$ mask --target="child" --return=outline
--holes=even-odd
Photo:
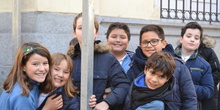
[[[172,46],[171,44],[167,44],[167,42],[165,39],[164,32],[162,28],[160,26],[156,25],[147,25],[142,28],[140,32],[139,45],[137,49],[135,50],[135,54],[133,55],[133,59],[131,68],[129,69],[127,74],[131,81],[135,78],[143,71],[144,71],[145,63],[152,54],[156,52],[160,52],[162,51],[167,52],[173,55],[174,55],[174,51]],[[186,66],[183,63],[181,59],[177,58],[175,58],[176,64],[176,68],[174,74],[175,82],[177,86],[175,90],[176,90],[174,97],[175,101],[171,104],[169,105],[171,108],[175,110],[179,109],[184,110],[195,110],[197,107],[197,102],[195,88],[192,81],[190,73]]]
[[[129,91],[129,93],[126,99],[125,106],[124,110],[141,110],[145,109],[158,110],[171,109],[169,105],[173,100],[173,92],[175,88],[174,84],[175,86],[173,75],[175,68],[176,67],[174,58],[169,53],[163,52],[154,52],[149,58],[146,62],[145,64],[145,68],[143,73],[135,79]]]
[[[53,82],[53,84],[52,88],[48,86],[48,83],[44,83],[40,86],[41,92],[39,99],[39,103],[38,104],[40,105],[38,109],[48,110],[53,109],[58,109],[67,110],[65,109],[79,110],[80,104],[78,94],[78,90],[77,92],[75,85],[74,87],[72,81],[71,77],[71,73],[73,69],[73,63],[70,57],[61,53],[55,53],[50,57],[52,57],[52,61],[51,72],[47,77],[49,81],[47,82]],[[49,91],[45,91],[49,88],[53,89]],[[93,105],[89,107],[94,107],[94,105]],[[94,98],[93,96],[91,99]],[[58,97],[55,96],[57,95]]]
[[[38,87],[39,83],[45,82],[44,81],[49,71],[49,66],[51,61],[51,57],[49,52],[45,47],[38,43],[34,42],[28,42],[30,43],[25,43],[21,46],[19,48],[16,55],[15,61],[11,70],[9,74],[4,82],[2,86],[4,90],[1,95],[0,98],[0,108],[3,110],[37,110],[39,92]]]
[[[134,53],[135,52],[133,52],[126,50],[129,44],[130,38],[130,31],[129,27],[125,24],[123,23],[115,22],[110,25],[107,31],[106,35],[108,46],[109,44],[112,48],[110,52],[111,53],[115,56],[121,65],[125,72],[126,74],[130,66],[130,62],[131,64],[132,59],[131,59]]]
[[[181,31],[180,43],[182,43],[175,48],[175,54],[176,56],[181,58],[184,60],[185,64],[191,72],[192,79],[195,87],[196,88],[197,98],[199,102],[202,100],[204,100],[212,97],[214,93],[214,84],[211,69],[210,64],[198,55],[198,48],[200,44],[203,32],[203,30],[201,26],[196,22],[190,22],[184,26]],[[199,106],[200,110],[202,110],[201,107],[202,106]]]
[[[97,104],[94,109],[102,109],[106,110],[110,108],[114,107],[123,103],[126,97],[129,87],[129,81],[126,76],[123,69],[120,65],[118,61],[112,54],[108,53],[110,49],[106,49],[107,45],[103,45],[100,41],[95,41],[94,44],[94,70],[92,74],[94,74],[93,79],[93,94],[96,95],[97,100]],[[71,45],[69,50],[68,53],[71,57],[74,62],[74,69],[72,73],[72,78],[74,79],[74,83],[80,90],[81,74],[81,58],[82,38],[82,12],[75,17],[73,25],[74,35],[78,42],[76,45]],[[111,85],[114,89],[107,97],[103,98],[103,96],[105,92],[106,86],[107,88],[110,83]],[[98,34],[98,28],[99,26],[97,21],[95,18],[94,25],[94,36],[96,37]]]
[[[134,52],[126,50],[129,44],[130,38],[130,31],[129,27],[126,24],[122,23],[117,22],[110,24],[107,31],[106,36],[107,40],[107,44],[112,48],[110,51],[110,53],[114,55],[117,59],[124,70],[126,74],[129,68],[130,68],[130,64],[132,60],[132,55],[133,57]],[[111,92],[113,88],[109,87],[110,88],[106,88],[104,98]],[[123,107],[123,105],[118,105],[117,109],[122,109]],[[122,106],[121,107],[121,108],[118,107]]]

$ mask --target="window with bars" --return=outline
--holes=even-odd
[[[214,22],[220,22],[220,5],[219,0],[160,0],[160,8],[161,6],[160,15],[161,19],[178,19],[183,21],[184,23],[184,20],[194,20],[199,21]]]

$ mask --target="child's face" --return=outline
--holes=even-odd
[[[146,76],[145,77],[145,83],[148,87],[149,89],[154,90],[162,86],[168,81],[167,76],[163,76],[163,72],[159,71],[160,72],[154,72],[153,69],[145,69],[144,72]]]
[[[142,38],[140,45],[140,46],[142,50],[142,51],[146,57],[150,57],[153,53],[162,51],[163,47],[164,49],[167,43],[166,40],[159,40],[160,39],[158,35],[154,32],[153,31],[149,31],[147,32],[146,32],[142,34]],[[145,44],[142,43],[142,42],[151,41],[153,40],[158,40],[157,44],[158,45],[151,45],[151,43]]]
[[[80,44],[81,44],[82,40],[82,17],[78,18],[78,19],[76,23],[76,29],[74,31],[74,35],[77,39]],[[98,33],[98,31],[97,33],[94,25],[94,37],[96,37]],[[89,36],[88,35],[88,37],[89,37]]]
[[[68,80],[70,76],[70,68],[69,70],[67,62],[66,60],[62,60],[62,62],[58,65],[53,65],[52,67],[51,74],[52,72],[52,77],[54,81],[54,85],[56,88],[64,86]]]
[[[181,38],[180,36],[180,42],[182,45],[182,49],[184,49],[189,52],[189,51],[193,51],[197,49],[199,47],[200,43],[200,34],[201,34],[199,29],[187,29],[185,33]]]
[[[122,29],[113,29],[109,35],[108,39],[107,40],[108,46],[109,44],[112,48],[112,51],[115,52],[125,52],[126,49],[129,43],[128,37],[124,30]]]
[[[25,71],[28,77],[37,82],[41,82],[40,83],[44,81],[49,71],[49,65],[48,60],[47,58],[42,56],[38,54],[33,54],[29,59],[24,67],[23,66],[23,71]]]

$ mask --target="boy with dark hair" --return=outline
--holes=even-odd
[[[127,74],[131,82],[135,78],[143,71],[144,71],[145,63],[152,54],[156,52],[161,52],[161,51],[170,53],[170,54],[174,55],[174,50],[171,44],[167,44],[167,42],[165,39],[164,32],[162,28],[160,26],[156,25],[146,25],[141,29],[140,34],[140,41],[139,45],[134,54],[131,68],[129,69]],[[170,107],[174,110],[180,109],[181,110],[196,110],[197,108],[197,98],[195,88],[192,80],[191,75],[187,67],[183,64],[182,60],[178,58],[174,58],[176,62],[176,68],[174,74],[175,81],[176,87],[175,89],[176,91],[173,96],[174,102],[169,104],[169,108]]]
[[[189,22],[182,28],[180,40],[180,45],[177,46],[175,50],[175,55],[183,59],[185,63],[184,63],[188,68],[191,72],[192,79],[196,90],[198,102],[202,104],[202,106],[198,105],[199,110],[204,110],[211,109],[211,107],[207,108],[205,108],[204,103],[201,103],[204,101],[212,97],[213,97],[214,91],[214,84],[212,75],[211,68],[210,64],[204,59],[198,55],[198,48],[201,42],[203,31],[202,27],[196,22]]]
[[[147,109],[156,110],[173,109],[169,107],[169,103],[173,101],[173,93],[175,90],[175,86],[173,74],[176,66],[175,61],[171,54],[170,54],[166,52],[155,52],[149,58],[146,62],[144,72],[139,76],[135,79],[129,91],[129,95],[127,96],[125,104],[126,104],[124,110],[135,110],[133,109],[140,110]]]

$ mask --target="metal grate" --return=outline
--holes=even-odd
[[[220,22],[220,7],[219,9],[220,3],[217,1],[219,0],[160,0],[160,8],[161,6],[160,14],[160,18],[165,19],[175,19],[182,20],[184,23],[184,20],[193,20],[200,21],[215,22]]]

